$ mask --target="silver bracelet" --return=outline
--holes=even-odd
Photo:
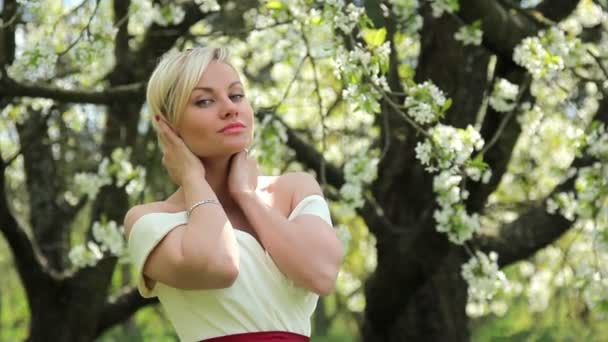
[[[189,218],[193,210],[199,206],[202,205],[211,203],[216,204],[221,206],[221,204],[218,200],[212,199],[206,199],[201,201],[200,201],[193,204],[187,211],[187,217]]]

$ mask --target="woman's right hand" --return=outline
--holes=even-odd
[[[204,178],[205,174],[204,165],[200,160],[188,147],[177,133],[165,119],[159,115],[154,115],[157,122],[157,128],[163,152],[162,162],[170,177],[177,185],[182,186],[185,181],[188,177],[196,177]]]

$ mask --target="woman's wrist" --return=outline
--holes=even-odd
[[[205,174],[204,170],[193,170],[188,172],[184,175],[183,181],[186,184],[200,181],[201,179],[205,180]]]

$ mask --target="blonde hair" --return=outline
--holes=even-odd
[[[214,60],[228,63],[228,51],[222,47],[199,47],[180,52],[178,51],[171,51],[165,54],[162,58],[152,74],[148,83],[146,96],[148,105],[152,115],[161,115],[167,119],[171,124],[178,124],[191,96],[192,91],[196,87],[208,65]]]

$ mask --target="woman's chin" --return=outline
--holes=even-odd
[[[240,152],[244,150],[249,146],[247,145],[244,145],[240,146],[231,146],[222,150],[217,152],[216,156],[231,156]]]

